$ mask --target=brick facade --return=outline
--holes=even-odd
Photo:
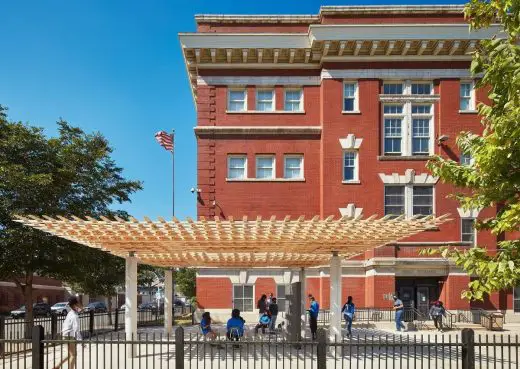
[[[287,58],[288,51],[249,46],[245,40],[239,50],[227,49],[228,61],[209,63],[209,54],[216,60],[218,52],[210,48],[205,51],[198,50],[198,58],[207,58],[196,71],[197,82],[191,82],[196,97],[197,127],[284,127],[288,130],[300,127],[320,127],[320,134],[259,134],[252,130],[246,134],[197,134],[198,187],[201,191],[197,209],[199,216],[210,217],[284,217],[341,216],[341,210],[352,204],[366,215],[385,216],[385,187],[380,174],[402,176],[413,170],[417,176],[428,172],[425,166],[429,157],[390,157],[383,152],[383,83],[388,80],[411,82],[421,80],[432,84],[435,98],[430,101],[432,111],[430,140],[432,148],[429,153],[459,161],[460,153],[454,141],[461,131],[482,132],[479,116],[473,112],[460,112],[460,87],[470,77],[450,77],[450,72],[468,71],[470,60],[449,50],[428,58],[408,57],[406,50],[398,55],[389,50],[382,54],[376,50],[358,60],[353,56],[324,59],[328,50],[317,56],[323,58],[320,65],[296,67],[285,59],[278,68],[275,61],[262,67],[258,49],[268,57],[280,50],[280,58]],[[470,280],[460,270],[435,256],[422,255],[421,250],[428,246],[461,242],[461,221],[457,202],[449,197],[456,189],[439,181],[434,183],[433,210],[435,214],[452,214],[453,221],[446,223],[436,232],[426,232],[401,240],[399,245],[384,246],[353,257],[343,267],[352,269],[352,273],[343,275],[342,298],[352,295],[358,307],[388,308],[392,304],[390,295],[401,288],[428,288],[430,300],[441,298],[449,309],[468,309],[471,305],[459,297]],[[306,34],[315,25],[354,25],[464,24],[463,12],[427,10],[376,12],[353,7],[342,12],[325,8],[316,16],[304,16],[290,21],[269,19],[261,16],[257,19],[203,16],[197,18],[197,32],[202,35],[232,33],[239,35],[261,33]],[[197,297],[201,308],[223,309],[232,307],[232,281],[221,276],[210,278],[197,278]],[[358,183],[343,183],[343,148],[339,141],[350,135],[363,140],[357,151]],[[306,291],[318,299],[322,308],[328,308],[330,283],[326,265],[306,278]],[[302,112],[284,112],[284,90],[295,86],[282,83],[265,84],[261,78],[279,78],[279,82],[299,77],[303,100]],[[284,157],[287,153],[303,155],[303,179],[298,181],[284,181]],[[255,180],[256,158],[259,154],[274,155],[276,180]],[[228,176],[228,155],[247,156],[247,180],[229,181]],[[247,93],[247,112],[228,112],[228,96],[230,88],[243,87]],[[357,83],[358,112],[343,113],[345,79]],[[255,110],[257,89],[268,87],[274,91],[274,111],[267,113]],[[470,304],[490,309],[512,309],[512,294],[506,292],[492,295],[482,304]],[[262,293],[276,292],[277,280],[263,276],[256,278],[254,294],[255,303]],[[477,242],[494,250],[498,239],[489,232],[478,232]],[[486,90],[477,90],[474,94],[475,105],[486,101]],[[480,219],[493,216],[497,209],[482,209],[478,215]],[[352,78],[334,77],[346,72],[363,77]],[[347,41],[342,47],[351,48],[357,41]],[[212,79],[227,80],[231,82],[211,83]],[[442,135],[447,139],[441,144],[437,141]],[[335,54],[340,44],[333,44]],[[519,235],[505,235],[506,240]]]

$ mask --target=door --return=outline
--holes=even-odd
[[[415,320],[414,319],[413,315],[414,299],[414,288],[412,287],[401,287],[399,290],[399,297],[403,303],[404,309],[404,313],[403,320],[407,322]]]
[[[426,317],[428,317],[429,309],[429,287],[417,287],[417,307],[418,311]]]

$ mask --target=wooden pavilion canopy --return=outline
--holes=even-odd
[[[155,222],[146,217],[143,222],[131,217],[128,221],[120,218],[109,219],[105,217],[98,219],[87,217],[83,219],[77,217],[17,216],[16,221],[25,225],[86,246],[100,249],[125,258],[132,252],[141,263],[165,267],[235,267],[240,268],[263,267],[310,267],[328,264],[332,253],[336,252],[343,257],[348,257],[424,231],[437,230],[439,225],[448,220],[448,215],[441,216],[415,217],[410,219],[372,216],[366,219],[348,217],[319,219],[318,215],[309,220],[302,216],[294,220],[289,216],[279,220],[274,216],[269,219],[256,218],[236,220],[232,218],[208,220],[202,217],[197,221],[188,218],[183,222],[174,217],[170,222],[160,217]]]

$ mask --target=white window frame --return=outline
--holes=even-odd
[[[459,156],[459,164],[462,166],[472,166],[474,164],[475,160],[471,154],[465,154],[461,152]],[[469,163],[463,163],[462,159],[466,156],[469,156]]]
[[[248,162],[247,155],[243,154],[228,154],[227,159],[227,179],[232,181],[235,180],[240,181],[248,178]],[[230,168],[231,170],[230,163],[230,159],[232,159],[233,158],[243,158],[245,159],[244,166],[244,177],[242,178],[232,178],[230,175]]]
[[[359,183],[359,154],[357,150],[343,150],[342,161],[342,183]],[[354,154],[354,178],[352,179],[348,179],[348,181],[345,177],[345,154],[350,153]]]
[[[350,80],[344,80],[342,86],[343,91],[342,92],[343,99],[342,102],[342,113],[345,114],[352,114],[359,113],[359,86],[358,81]],[[347,97],[345,95],[345,85],[347,84],[353,84],[355,89],[354,94],[353,101],[354,99],[353,109],[355,110],[349,111],[344,110],[345,106],[344,102]],[[349,98],[353,98],[351,97],[349,96]]]
[[[428,156],[433,155],[434,151],[434,137],[432,133],[434,128],[433,117],[434,103],[410,103],[410,121],[409,125],[410,137],[410,143],[409,154],[412,156]],[[429,119],[429,132],[428,153],[424,154],[415,154],[413,150],[413,138],[414,140],[413,131],[413,119]],[[413,113],[413,105],[418,106],[430,106],[430,113]]]
[[[255,178],[258,180],[271,180],[276,178],[276,156],[272,154],[257,154],[255,157]],[[272,160],[272,176],[267,178],[262,178],[258,177],[258,159],[260,159],[261,158],[271,158]]]
[[[462,113],[468,112],[472,113],[476,112],[476,107],[475,88],[475,84],[473,80],[460,80],[459,87],[459,112]],[[461,107],[461,101],[463,97],[462,98],[461,91],[461,85],[463,85],[464,84],[469,84],[470,86],[469,107],[467,110],[462,110]],[[469,97],[464,97],[467,98]]]
[[[461,217],[460,226],[460,238],[462,242],[463,240],[463,221],[466,220],[472,220],[475,226],[476,218],[472,217]],[[475,247],[477,244],[477,231],[475,227],[473,227],[473,245],[470,246]]]
[[[276,93],[275,88],[271,87],[264,87],[260,88],[256,88],[255,93],[255,110],[259,112],[274,112],[276,109]],[[271,109],[269,110],[259,110],[259,103],[260,101],[259,96],[259,92],[268,92],[266,91],[270,91],[272,97],[270,101],[271,101]],[[262,100],[262,102],[266,102],[269,100]]]
[[[233,291],[232,302],[233,308],[235,308],[235,301],[237,298],[235,296],[235,286],[239,286],[242,287],[242,297],[237,299],[242,300],[245,300],[243,292],[244,287],[247,286],[251,286],[252,288],[252,299],[251,297],[252,303],[252,310],[250,311],[241,310],[241,314],[243,312],[255,312],[256,308],[255,299],[255,284],[245,283],[234,283],[236,284],[232,284],[232,293]],[[244,306],[243,302],[241,306]]]
[[[398,184],[385,184],[385,187],[404,187],[404,212],[405,218],[409,219],[413,217],[413,187],[432,187],[432,215],[436,215],[436,186],[431,184],[424,185],[422,184],[413,183],[411,184],[404,184],[406,185]],[[385,191],[383,191],[383,209],[385,202]]]
[[[284,179],[289,180],[304,180],[305,177],[304,172],[304,155],[302,154],[288,154],[284,155],[284,164],[283,162],[284,168]],[[288,178],[287,175],[287,170],[286,159],[288,159],[289,158],[299,158],[301,159],[300,163],[300,170],[301,174],[300,177],[296,178]]]
[[[227,98],[227,111],[230,112],[247,112],[248,108],[247,104],[248,96],[247,88],[245,87],[228,87]],[[231,92],[234,91],[239,91],[244,92],[244,101],[243,110],[231,110]]]
[[[405,88],[406,88],[404,81],[400,81],[388,80],[387,81],[383,81],[383,89],[382,94],[385,94],[384,89],[384,85],[401,85],[402,87],[402,93],[400,94],[387,94],[390,95],[395,95],[400,96],[405,94],[406,92]]]
[[[429,131],[430,136],[429,143],[429,153],[426,155],[414,155],[417,156],[430,156],[434,155],[435,149],[435,105],[433,101],[429,101],[428,97],[434,95],[434,86],[432,81],[428,80],[385,80],[382,84],[397,84],[401,83],[403,86],[403,95],[386,95],[389,96],[395,96],[395,100],[381,102],[382,115],[381,130],[382,128],[381,151],[383,156],[391,157],[394,156],[409,157],[413,156],[413,117],[421,118],[430,118]],[[402,118],[401,137],[401,154],[386,154],[385,149],[384,141],[385,137],[384,124],[385,118]],[[430,84],[430,95],[411,95],[412,84]],[[403,105],[403,114],[384,114],[384,105]],[[412,105],[430,105],[430,114],[412,114]],[[422,97],[426,98],[426,101],[416,99]]]
[[[284,91],[284,111],[291,112],[303,112],[304,110],[303,106],[304,102],[304,93],[303,88],[299,87],[293,87],[289,88],[285,88]],[[288,110],[286,105],[288,101],[287,98],[287,92],[294,92],[296,91],[300,92],[299,109],[297,110]],[[293,100],[291,100],[291,102],[296,102]]]

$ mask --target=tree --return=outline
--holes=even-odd
[[[185,297],[190,298],[195,297],[196,289],[196,269],[190,268],[180,268],[174,275],[175,283],[178,289]]]
[[[62,120],[58,122],[58,137],[47,138],[42,129],[17,122],[8,121],[5,108],[0,105],[0,248],[0,278],[13,280],[23,293],[26,307],[27,329],[32,328],[33,275],[40,275],[79,282],[84,286],[94,283],[94,279],[110,281],[105,273],[112,273],[114,258],[109,255],[102,255],[102,251],[85,248],[69,241],[54,237],[39,231],[24,227],[13,221],[13,215],[86,216],[110,216],[115,214],[124,215],[109,208],[114,202],[121,203],[129,200],[129,195],[142,188],[141,182],[126,180],[122,175],[122,170],[111,158],[112,149],[106,139],[99,133],[88,134]]]
[[[454,161],[437,157],[428,163],[428,168],[445,182],[450,183],[462,189],[455,196],[465,209],[496,206],[498,211],[495,217],[477,222],[477,228],[490,230],[499,237],[506,232],[516,232],[520,230],[520,54],[519,42],[520,22],[520,2],[508,0],[473,0],[465,6],[465,14],[473,29],[485,28],[498,21],[504,27],[504,33],[491,40],[482,41],[473,56],[471,71],[476,77],[481,76],[475,87],[489,89],[490,105],[480,104],[478,108],[484,130],[482,136],[463,131],[456,140],[461,152],[470,154],[475,162],[469,166],[462,166]],[[468,273],[478,278],[470,283],[468,290],[463,292],[463,297],[481,300],[486,294],[515,286],[520,279],[520,239],[499,241],[499,252],[492,256],[484,246],[463,251],[442,248],[442,256],[451,258]]]

